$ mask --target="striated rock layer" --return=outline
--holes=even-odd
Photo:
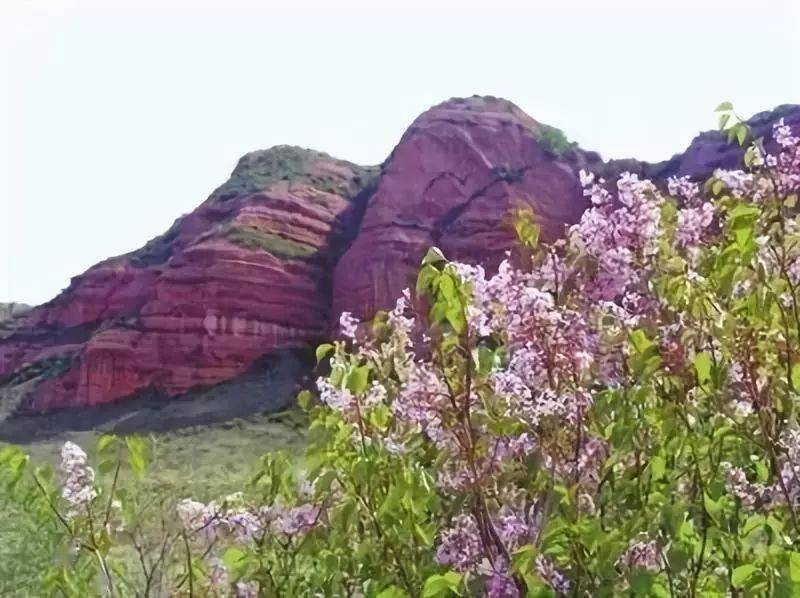
[[[144,396],[175,397],[226,383],[224,397],[236,394],[235,380],[253,380],[253,368],[264,360],[293,354],[330,334],[341,311],[349,311],[364,319],[392,304],[402,289],[412,284],[420,259],[431,245],[440,246],[448,257],[495,266],[515,241],[508,215],[513,208],[530,206],[541,224],[543,241],[556,240],[587,206],[578,182],[578,171],[583,167],[610,178],[625,169],[661,181],[672,175],[706,178],[716,168],[738,167],[742,153],[714,132],[699,134],[685,152],[657,165],[628,159],[603,162],[597,153],[582,151],[559,131],[535,121],[510,102],[486,96],[452,100],[431,108],[413,123],[379,171],[286,145],[242,157],[230,179],[192,213],[182,217],[164,234],[133,253],[103,261],[71,281],[70,287],[48,303],[0,322],[0,418],[67,407],[85,407]],[[800,127],[800,106],[782,106],[749,121],[757,136],[766,135],[778,117]]]
[[[294,347],[304,347],[326,335],[329,320],[332,265],[353,227],[357,194],[369,178],[369,169],[300,148],[279,147],[244,156],[228,181],[194,212],[177,220],[170,230],[135,252],[100,263],[78,277],[56,299],[35,309],[6,329],[0,345],[0,376],[5,376],[0,405],[0,414],[106,403],[146,390],[173,397],[195,388],[207,387],[240,375],[262,356]]]

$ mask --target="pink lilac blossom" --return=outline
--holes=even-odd
[[[557,593],[564,595],[568,594],[571,588],[571,582],[562,572],[558,570],[550,559],[540,554],[536,559],[535,564],[535,569],[537,574],[542,580],[545,583]]]
[[[509,573],[505,563],[496,564],[495,568],[486,584],[485,592],[486,598],[520,598],[520,593],[513,579]]]
[[[86,453],[76,444],[68,441],[62,446],[61,455],[60,471],[63,477],[62,492],[62,497],[68,505],[68,515],[73,517],[86,511],[97,496],[97,492],[94,486],[94,470],[88,465]]]
[[[227,568],[219,557],[214,556],[207,559],[207,580],[208,584],[212,590],[221,590],[223,591],[227,589],[229,581]]]
[[[633,539],[624,553],[616,560],[616,566],[633,569],[642,569],[655,572],[660,571],[660,550],[658,544],[655,540],[646,541]]]
[[[390,437],[386,437],[384,440],[384,448],[391,454],[396,456],[405,454],[407,452],[407,448],[403,442],[394,438]]]
[[[370,408],[385,403],[387,398],[387,392],[384,386],[377,381],[373,381],[370,387],[364,396],[363,402],[364,408]]]
[[[800,257],[796,257],[791,263],[787,269],[787,275],[794,286],[800,284]]]
[[[710,203],[705,203],[695,208],[685,208],[678,211],[678,222],[676,238],[679,244],[684,247],[697,245],[703,240],[704,234],[713,221],[714,209]]]
[[[475,569],[484,558],[478,525],[474,517],[467,514],[461,514],[454,520],[452,525],[444,530],[441,534],[440,541],[436,555],[436,560],[439,564],[449,566],[460,572],[464,572]]]
[[[736,468],[727,464],[728,470],[726,484],[726,488],[728,492],[739,499],[744,506],[751,509],[770,502],[770,490],[766,487],[760,484],[753,484],[748,481],[746,474],[741,468]]]
[[[733,170],[717,169],[714,173],[714,177],[722,182],[731,192],[733,196],[740,199],[753,194],[755,176],[753,174],[738,170]]]
[[[354,318],[350,312],[342,312],[340,316],[339,323],[341,334],[345,337],[352,340],[356,339],[356,334],[359,322],[356,318]]]
[[[671,195],[682,198],[689,207],[696,206],[701,200],[700,187],[698,183],[692,181],[690,176],[684,176],[682,177],[672,177],[668,178],[668,190]]]
[[[800,430],[790,429],[784,433],[779,443],[781,454],[779,458],[780,469],[779,473],[780,479],[769,485],[757,483],[751,483],[743,469],[724,464],[728,470],[726,487],[730,493],[738,498],[745,507],[752,509],[786,506],[793,508],[800,506]]]
[[[776,142],[783,148],[790,148],[796,145],[800,142],[800,139],[792,135],[792,131],[790,126],[786,125],[784,119],[780,118],[773,126],[773,136]]]
[[[334,410],[344,414],[350,413],[355,408],[355,398],[348,389],[341,389],[332,385],[327,378],[321,377],[317,379],[317,387],[320,393],[320,400]]]
[[[289,536],[299,535],[305,535],[319,525],[322,514],[320,506],[307,504],[294,507],[283,513],[278,519],[274,529]]]
[[[612,300],[624,293],[626,289],[639,283],[641,267],[636,260],[654,254],[660,232],[662,196],[651,182],[639,180],[636,174],[623,173],[617,183],[617,202],[613,201],[607,191],[596,185],[583,192],[591,196],[595,205],[584,213],[579,223],[571,228],[573,244],[595,259],[597,264],[596,273],[584,281],[583,293],[595,301]]]
[[[238,581],[235,586],[235,598],[258,598],[260,589],[258,581]]]
[[[392,408],[395,414],[400,420],[419,427],[433,440],[438,440],[449,445],[451,441],[442,425],[441,414],[448,412],[451,407],[447,387],[429,364],[424,362],[414,362],[410,367],[408,377],[393,403]]]
[[[186,530],[199,535],[204,541],[209,542],[219,538],[225,538],[243,545],[251,544],[263,538],[268,527],[274,533],[280,533],[290,536],[305,535],[321,523],[322,511],[318,505],[306,504],[288,508],[278,504],[262,507],[241,507],[229,508],[221,507],[213,502],[206,504],[189,499],[183,499],[175,507],[179,519]]]

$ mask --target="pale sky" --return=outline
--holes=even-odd
[[[683,149],[698,131],[714,127],[713,107],[729,99],[746,115],[785,103],[800,103],[800,0],[659,0],[527,0],[442,1],[262,0],[0,0],[0,301],[44,302],[68,285],[69,279],[103,258],[130,251],[167,229],[175,218],[199,205],[228,175],[242,153],[279,144],[296,144],[366,165],[384,160],[411,121],[428,107],[449,97],[488,94],[509,98],[537,120],[559,127],[585,148],[598,150],[605,156],[662,160]]]

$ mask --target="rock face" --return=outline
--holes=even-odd
[[[5,376],[0,397],[1,413],[36,411],[111,402],[146,390],[170,397],[195,388],[208,387],[240,375],[262,356],[295,347],[304,347],[324,336],[328,330],[332,266],[354,224],[356,197],[371,175],[368,169],[299,148],[281,147],[244,156],[228,181],[194,212],[177,220],[169,231],[133,253],[104,261],[72,280],[70,286],[52,301],[29,312],[0,343],[0,376]]]
[[[218,404],[237,394],[236,380],[244,380],[241,392],[264,392],[263,379],[254,369],[266,360],[292,354],[277,376],[284,381],[296,375],[297,353],[330,334],[342,310],[367,319],[378,309],[389,307],[404,287],[411,286],[420,260],[430,245],[438,245],[449,258],[495,266],[514,243],[508,212],[517,207],[532,207],[541,226],[543,241],[554,240],[579,218],[586,205],[577,178],[582,167],[609,177],[626,169],[660,181],[674,175],[708,176],[716,167],[733,168],[741,162],[741,151],[728,144],[719,133],[703,133],[693,140],[687,151],[657,165],[628,159],[603,162],[598,154],[581,150],[557,130],[537,122],[506,100],[475,97],[451,100],[425,111],[410,127],[380,169],[358,166],[317,152],[284,146],[249,154],[240,160],[230,179],[193,212],[177,220],[169,230],[137,251],[102,262],[72,280],[70,286],[52,301],[23,314],[0,305],[0,420],[61,408],[90,407],[126,399],[133,406],[141,397],[177,397],[190,393],[211,393]],[[766,135],[778,117],[800,127],[800,106],[782,106],[749,121],[757,136]]]
[[[596,157],[568,147],[554,147],[553,130],[536,122],[511,103],[500,99],[475,97],[445,102],[422,114],[409,128],[383,167],[377,187],[369,202],[356,240],[336,266],[334,281],[334,312],[349,311],[360,318],[368,318],[378,309],[388,308],[405,288],[412,285],[421,259],[429,247],[436,244],[448,258],[494,265],[515,242],[509,214],[513,208],[528,206],[535,210],[545,242],[563,235],[565,225],[575,223],[586,206],[578,180],[578,170]]]
[[[0,323],[7,321],[22,315],[31,309],[31,307],[25,304],[13,302],[9,303],[0,303]]]

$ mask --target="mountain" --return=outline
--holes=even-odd
[[[122,412],[145,397],[159,405],[176,403],[167,399],[213,396],[221,405],[246,404],[251,393],[265,395],[258,408],[275,408],[289,401],[293,385],[255,384],[283,371],[282,380],[307,374],[309,348],[330,334],[341,311],[350,311],[363,319],[392,304],[401,290],[411,284],[421,257],[432,244],[441,247],[448,257],[495,266],[515,241],[507,216],[513,207],[530,206],[537,214],[545,241],[553,240],[579,218],[586,205],[577,178],[582,167],[609,176],[627,169],[662,181],[673,175],[707,176],[717,167],[737,167],[742,153],[713,131],[697,136],[686,151],[656,165],[629,159],[604,162],[599,154],[581,149],[557,130],[534,120],[509,101],[486,96],[445,101],[417,117],[381,167],[361,166],[306,149],[283,145],[243,156],[229,179],[193,212],[180,218],[163,234],[132,253],[102,261],[74,279],[58,297],[0,326],[0,423],[0,436],[29,414],[65,409],[74,412],[112,404]],[[800,106],[783,106],[750,119],[756,135],[764,135],[779,117],[800,125]]]
[[[31,309],[31,306],[21,303],[12,302],[8,303],[0,303],[0,324],[7,321],[22,315]]]

